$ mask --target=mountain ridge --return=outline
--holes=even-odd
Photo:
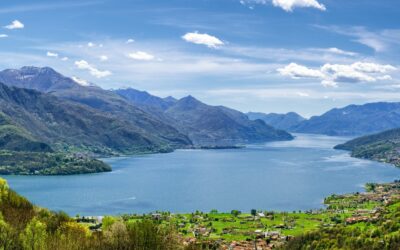
[[[375,133],[394,128],[400,127],[400,103],[392,102],[378,102],[374,103],[369,103],[361,105],[349,105],[342,108],[334,108],[319,116],[314,116],[309,119],[302,122],[297,126],[292,129],[293,132],[306,133],[323,134],[333,136],[358,136]]]
[[[151,114],[146,112],[138,107],[132,105],[123,98],[115,93],[96,86],[83,86],[77,83],[71,78],[64,76],[50,68],[26,67],[22,67],[21,70],[5,70],[0,72],[0,80],[7,80],[6,84],[10,86],[20,87],[22,86],[52,95],[65,100],[81,104],[95,110],[103,116],[129,123],[139,132],[158,138],[160,145],[169,145],[170,148],[184,147],[192,144],[186,136],[182,134],[173,127]],[[28,71],[29,77],[23,77]],[[43,74],[48,72],[50,75]]]
[[[250,118],[248,119],[254,120],[261,119],[267,124],[278,129],[287,130],[289,131],[298,125],[303,121],[306,120],[306,119],[295,112],[289,112],[285,114],[271,113],[267,114],[259,112],[249,112],[245,114]]]

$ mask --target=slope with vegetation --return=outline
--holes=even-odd
[[[127,122],[99,112],[89,107],[65,100],[62,100],[52,95],[38,92],[33,90],[10,87],[0,83],[0,111],[14,124],[20,128],[28,132],[39,141],[45,142],[55,149],[60,150],[71,148],[76,148],[82,151],[87,151],[102,154],[137,152],[154,152],[168,150],[169,145],[161,143],[159,139],[152,135],[132,126]]]
[[[394,164],[395,166],[400,167],[400,129],[394,129],[367,136],[360,137],[352,140],[340,145],[335,146],[335,149],[350,150],[353,157],[368,159]]]
[[[179,242],[179,237],[174,229],[149,220],[145,220],[134,222],[126,222],[121,219],[105,218],[101,230],[95,230],[91,231],[85,224],[78,223],[63,212],[52,212],[42,208],[34,206],[26,199],[20,196],[9,188],[5,180],[0,179],[0,249],[9,250],[110,250],[142,250],[146,249],[175,250],[184,249],[184,246]]]
[[[68,154],[59,152],[57,153],[46,143],[38,141],[28,132],[24,129],[14,124],[8,116],[0,112],[0,174],[5,175],[11,174],[26,175],[61,175],[74,174],[93,173],[111,171],[111,167],[100,161],[83,154]]]
[[[107,172],[111,171],[111,167],[102,161],[87,156],[75,154],[56,153],[34,152],[3,151],[0,151],[0,175],[62,175],[83,174],[103,172]]]

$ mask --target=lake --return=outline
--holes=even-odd
[[[368,182],[388,182],[399,178],[400,170],[390,165],[370,161],[351,158],[347,152],[331,149],[335,145],[343,142],[350,138],[333,137],[314,135],[297,134],[295,140],[286,142],[274,142],[247,146],[243,149],[211,150],[180,150],[167,154],[158,154],[104,159],[113,167],[113,172],[107,173],[73,176],[3,176],[9,183],[12,188],[38,205],[55,210],[63,210],[71,215],[99,215],[129,213],[141,213],[159,210],[176,212],[209,211],[214,208],[223,211],[230,211],[234,209],[245,211],[252,209],[291,211],[321,208],[323,198],[331,194],[363,191],[363,185]]]

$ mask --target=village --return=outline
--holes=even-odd
[[[167,212],[158,212],[142,215],[123,215],[119,218],[125,221],[151,220],[166,226],[174,226],[181,236],[184,244],[203,244],[209,246],[214,246],[218,249],[234,250],[257,249],[263,250],[277,248],[298,235],[322,228],[330,228],[339,224],[350,226],[362,226],[366,223],[375,223],[382,215],[386,208],[400,200],[400,181],[385,184],[366,184],[366,192],[340,195],[331,195],[324,200],[326,208],[317,210],[285,212],[263,211],[254,209],[246,213],[234,209],[229,213],[223,213],[213,210],[207,213],[197,211],[190,214],[175,214]],[[76,216],[77,222],[86,224],[92,231],[101,230],[103,221],[109,219],[105,217],[84,217]]]

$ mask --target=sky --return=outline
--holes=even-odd
[[[1,0],[0,5],[0,69],[17,68],[24,66],[49,66],[81,83],[90,82],[106,89],[112,89],[132,87],[163,97],[171,95],[180,98],[190,94],[211,105],[223,105],[243,111],[285,113],[293,110],[307,117],[321,114],[332,108],[378,101],[400,101],[400,1],[396,0],[166,0],[103,0],[35,1]]]

